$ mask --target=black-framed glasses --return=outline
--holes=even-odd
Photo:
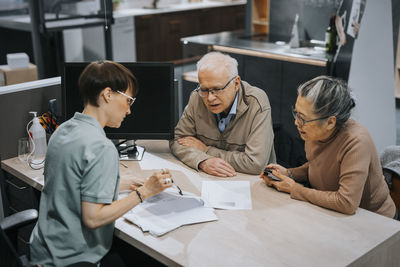
[[[199,84],[195,90],[201,97],[207,97],[209,93],[214,94],[212,95],[216,96],[220,95],[223,91],[237,76],[235,76],[229,80],[224,87],[220,88],[210,89],[202,89]]]
[[[295,110],[293,106],[292,107],[292,114],[295,120],[297,120],[300,127],[306,124],[307,123],[314,121],[323,120],[329,118],[330,116],[314,119],[309,120],[305,120],[300,116],[298,114]]]
[[[123,95],[123,96],[127,97],[127,99],[129,106],[132,106],[136,99],[137,98],[134,98],[118,90],[117,91],[118,93]]]

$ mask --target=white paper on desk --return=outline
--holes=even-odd
[[[204,203],[202,199],[187,192],[183,192],[184,196],[180,196],[176,191],[176,189],[170,188],[157,195],[147,199],[142,203],[126,213],[123,217],[140,227],[143,231],[147,231],[156,236],[160,236],[181,226],[196,223],[218,220],[214,212],[213,208],[204,207]]]
[[[250,185],[249,181],[203,181],[202,186],[202,198],[205,202],[205,207],[210,207],[222,209],[236,210],[241,209],[252,210],[252,205],[250,189]]]

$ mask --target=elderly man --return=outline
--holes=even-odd
[[[170,141],[170,147],[173,154],[187,165],[195,169],[200,169],[209,174],[224,177],[231,177],[236,175],[236,171],[251,174],[259,174],[267,164],[276,161],[273,143],[273,134],[271,116],[271,110],[268,98],[264,91],[250,85],[239,78],[237,68],[238,64],[236,60],[229,56],[218,52],[212,52],[205,55],[197,64],[199,84],[196,90],[192,93],[189,101],[175,129],[175,140]]]

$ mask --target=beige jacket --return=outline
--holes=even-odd
[[[172,152],[176,157],[189,166],[197,170],[199,163],[207,159],[215,157],[221,158],[229,163],[236,171],[251,174],[259,174],[268,163],[276,162],[273,140],[274,136],[272,126],[271,109],[267,95],[261,89],[254,87],[243,81],[238,91],[237,113],[227,126],[223,133],[219,133],[216,116],[210,112],[204,104],[201,97],[196,93],[192,93],[189,102],[184,111],[175,129],[175,140],[170,140],[170,147]],[[207,145],[207,149],[204,152],[194,148],[178,144],[176,140],[188,136],[192,136],[197,138]]]

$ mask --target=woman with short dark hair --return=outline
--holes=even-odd
[[[341,80],[325,76],[320,76],[305,83],[298,88],[298,97],[293,112],[296,125],[301,137],[305,142],[306,155],[308,162],[301,166],[296,168],[287,169],[277,164],[271,164],[267,166],[282,181],[273,181],[263,174],[259,177],[264,179],[269,186],[274,186],[277,190],[289,193],[292,198],[305,201],[346,214],[354,214],[358,207],[392,218],[397,217],[396,208],[390,196],[388,187],[384,179],[380,163],[374,143],[367,130],[361,125],[350,118],[351,110],[355,107],[355,102],[347,85]],[[311,188],[305,187],[301,184],[295,182],[309,182]]]
[[[103,128],[107,126],[116,128],[120,126],[125,116],[129,115],[131,106],[134,102],[138,90],[136,79],[130,71],[120,64],[109,61],[98,61],[88,65],[81,74],[79,81],[80,92],[84,102],[84,109],[82,113],[76,112],[74,117],[60,125],[50,139],[47,151],[44,172],[45,181],[40,200],[39,218],[30,238],[31,264],[45,266],[67,266],[82,262],[98,264],[110,249],[113,237],[114,227],[114,221],[148,197],[157,194],[173,184],[169,170],[154,173],[142,186],[138,185],[132,177],[126,177],[120,181],[119,170],[119,155],[113,143],[105,135]],[[118,191],[129,190],[134,190],[125,198],[117,200]]]

